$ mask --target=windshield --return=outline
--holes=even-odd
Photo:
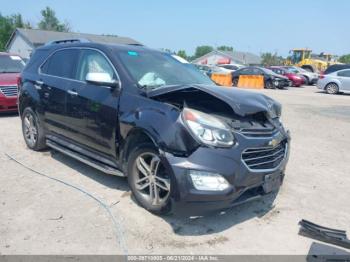
[[[274,75],[277,74],[273,71],[269,69],[265,68],[261,68],[265,73],[270,75]]]
[[[12,56],[4,55],[0,55],[0,73],[18,73],[22,71],[24,67],[25,64],[22,59],[18,56]]]
[[[286,69],[288,70],[287,71],[291,73],[299,73],[297,69],[295,68],[290,67]]]
[[[171,57],[171,55],[159,52],[146,52],[124,51],[122,52],[117,52],[122,62],[136,83],[142,88],[147,90],[151,90],[155,88],[159,88],[163,86],[174,85],[201,84],[214,84],[208,77],[204,75],[196,68],[182,63]]]

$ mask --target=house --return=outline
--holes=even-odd
[[[192,63],[199,64],[207,64],[211,65],[218,64],[229,64],[229,63],[245,65],[260,65],[261,63],[261,57],[257,55],[248,52],[230,51],[223,51],[215,50],[207,54],[192,61]]]
[[[125,44],[142,45],[137,41],[127,37],[87,34],[83,33],[63,32],[50,31],[35,29],[27,29],[17,28],[13,33],[10,38],[6,45],[6,49],[8,52],[15,53],[26,59],[30,57],[34,49],[47,43],[51,41],[57,40],[70,39],[85,39],[90,41],[103,43],[110,44]]]

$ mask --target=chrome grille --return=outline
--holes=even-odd
[[[17,96],[18,90],[17,86],[0,86],[0,92],[6,96],[9,97]]]
[[[257,128],[247,129],[243,129],[239,130],[239,132],[248,137],[271,137],[279,131],[275,128],[273,127],[271,128],[260,128],[262,129]]]
[[[256,148],[246,149],[242,154],[242,159],[247,166],[252,170],[266,170],[273,169],[278,167],[285,156],[287,148],[287,144],[285,141],[274,147],[268,147]]]

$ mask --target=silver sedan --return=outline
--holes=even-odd
[[[325,75],[320,76],[320,77],[317,83],[317,87],[320,89],[324,90],[329,94],[335,94],[341,92],[350,92],[350,69],[344,69],[346,70],[341,70]]]

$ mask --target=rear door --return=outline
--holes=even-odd
[[[67,114],[70,121],[71,128],[75,131],[73,139],[89,148],[115,157],[116,152],[115,148],[118,138],[118,116],[119,94],[119,89],[111,89],[110,87],[94,85],[85,81],[88,73],[108,73],[112,79],[119,79],[113,65],[104,53],[95,49],[81,49],[80,58],[77,67],[75,78],[78,84],[73,89],[67,90]]]
[[[42,100],[47,128],[54,133],[65,136],[69,136],[70,132],[70,126],[71,124],[66,114],[67,90],[71,89],[76,83],[73,79],[74,74],[75,76],[76,65],[79,55],[79,49],[63,49],[55,52],[50,56],[40,68],[40,81],[37,81],[36,85],[40,85],[42,96]]]
[[[337,75],[341,83],[341,90],[346,91],[350,91],[350,70],[342,70],[338,72]]]

